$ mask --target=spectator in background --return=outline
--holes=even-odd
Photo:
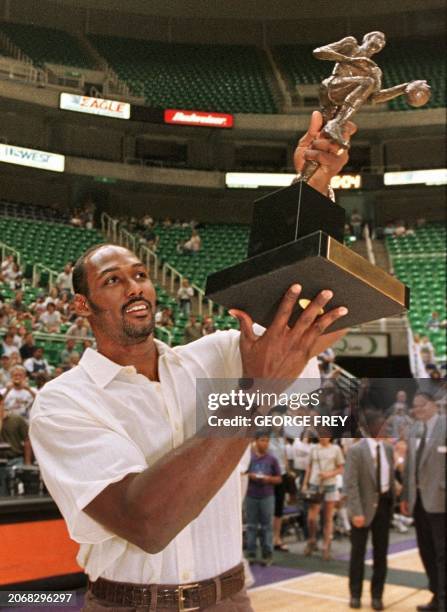
[[[34,341],[33,333],[29,332],[24,336],[23,344],[20,348],[20,353],[22,361],[24,361],[29,358],[33,356],[36,347]]]
[[[394,236],[395,232],[395,227],[394,222],[391,221],[387,223],[383,231],[384,236]]]
[[[190,315],[188,324],[184,327],[184,334],[185,344],[196,340],[202,337],[201,325],[197,321],[195,315]]]
[[[77,340],[83,340],[89,335],[90,331],[89,325],[87,321],[82,317],[77,317],[74,324],[71,325],[66,332],[68,336],[70,336]]]
[[[11,379],[10,368],[10,358],[8,355],[2,354],[0,358],[0,390],[7,386]]]
[[[62,272],[57,276],[56,283],[57,288],[61,291],[68,291],[70,294],[72,291],[72,265],[69,261],[68,263],[66,263]]]
[[[49,378],[51,374],[51,369],[48,363],[44,357],[44,349],[41,347],[36,347],[33,356],[25,361],[24,366],[29,376],[34,380],[40,372],[45,373]]]
[[[184,252],[188,252],[194,254],[198,253],[201,249],[201,239],[197,231],[198,230],[193,230],[190,239],[185,242],[183,246]]]
[[[310,440],[307,432],[304,429],[299,438],[295,438],[292,447],[293,467],[297,477],[297,486],[298,490],[301,490],[305,475],[309,465],[311,448]]]
[[[431,393],[418,391],[413,398],[413,414],[416,420],[408,440],[408,449],[404,471],[404,484],[401,505],[401,513],[405,516],[413,515],[419,552],[429,581],[429,588],[432,593],[432,599],[428,604],[417,606],[418,611],[444,611],[446,604],[446,494],[445,484],[446,464],[446,417],[438,414],[438,408]]]
[[[14,352],[20,356],[19,349],[14,341],[14,334],[9,331],[5,335],[2,344],[2,354],[10,357]]]
[[[420,342],[420,350],[428,353],[428,357],[429,363],[434,363],[435,361],[435,352],[433,344],[430,341],[429,336],[425,335],[421,337]]]
[[[270,439],[266,433],[258,432],[252,449],[250,462],[248,470],[249,481],[246,499],[247,531],[247,557],[249,561],[255,561],[257,556],[257,534],[260,527],[260,539],[263,565],[271,565],[273,552],[273,534],[272,529],[274,510],[274,485],[281,483],[280,467],[275,457],[268,452]]]
[[[9,285],[11,289],[21,289],[22,285],[22,273],[20,267],[18,263],[14,262],[11,269],[10,269],[4,274],[4,278]]]
[[[22,416],[13,413],[5,409],[4,398],[0,393],[0,441],[10,445],[10,448],[6,450],[2,453],[8,461],[8,466],[20,465],[24,464],[31,465],[32,461],[32,455],[31,444],[28,435],[28,423]]]
[[[330,377],[333,371],[334,367],[335,358],[336,356],[334,351],[332,348],[328,348],[328,349],[318,355],[318,361],[321,379],[325,380]]]
[[[17,312],[23,312],[27,311],[27,307],[23,300],[23,291],[18,289],[15,293],[15,297],[13,301],[11,303],[11,307]]]
[[[179,302],[180,309],[181,309],[185,316],[189,316],[191,311],[192,299],[194,292],[193,288],[191,287],[188,278],[183,278],[179,289],[177,293],[177,298]]]
[[[4,393],[5,409],[9,411],[11,414],[15,414],[27,419],[28,419],[29,412],[35,397],[35,392],[29,387],[26,370],[22,365],[17,365],[12,367],[10,372],[11,376],[11,380]]]
[[[0,268],[0,272],[5,282],[7,282],[8,274],[12,271],[14,263],[15,263],[13,255],[8,255],[2,262]]]
[[[426,327],[429,329],[435,330],[436,331],[447,326],[447,321],[441,321],[438,312],[434,311],[429,318],[426,323]]]
[[[35,302],[32,303],[29,308],[30,312],[38,319],[40,315],[44,312],[46,308],[45,299],[46,299],[43,293],[39,295],[38,295]]]
[[[12,335],[13,339],[13,343],[17,348],[19,350],[22,344],[22,338],[19,333],[19,331],[16,325],[14,324],[13,324],[9,326],[8,331]]]
[[[79,364],[80,359],[80,355],[77,351],[73,351],[70,356],[70,357],[67,370],[68,369],[71,369],[75,367]]]
[[[174,322],[172,316],[172,310],[167,307],[163,307],[162,310],[157,312],[155,316],[155,323],[160,326],[165,327],[169,327],[169,328],[174,326]]]
[[[204,317],[202,324],[202,328],[201,328],[203,336],[211,334],[215,332],[216,330],[214,323],[213,317],[209,316],[208,317]]]
[[[57,311],[54,302],[48,302],[46,307],[46,311],[40,315],[39,320],[41,330],[50,333],[59,333],[60,331],[61,321],[62,323],[60,312]]]
[[[60,362],[63,368],[69,369],[70,361],[72,354],[76,352],[75,347],[77,342],[72,338],[68,338],[65,344],[65,348],[61,351],[60,356]]]
[[[344,458],[340,447],[332,443],[331,438],[320,437],[319,444],[313,446],[311,450],[309,465],[307,469],[302,488],[303,492],[309,491],[310,495],[321,494],[321,501],[311,502],[308,512],[308,522],[309,538],[304,553],[308,557],[316,550],[317,534],[317,525],[320,514],[321,504],[323,504],[324,513],[323,528],[323,560],[330,560],[330,551],[333,529],[333,516],[335,505],[339,500],[340,496],[336,486],[336,476],[343,473]]]
[[[348,512],[352,521],[350,566],[349,570],[350,608],[360,609],[364,574],[364,564],[369,531],[372,531],[373,551],[373,574],[371,582],[371,605],[374,610],[384,610],[382,599],[387,570],[387,557],[389,537],[389,528],[394,506],[394,463],[393,450],[384,437],[386,426],[384,416],[380,411],[368,408],[361,412],[362,416],[361,423],[367,437],[351,447],[347,454],[345,474],[345,488],[347,496]]]
[[[58,303],[59,299],[59,291],[57,287],[53,286],[50,290],[48,294],[44,299],[44,303],[45,309],[49,302],[55,303],[54,304],[56,305]]]
[[[407,393],[403,390],[399,390],[396,394],[396,398],[394,403],[390,407],[388,411],[389,415],[394,415],[398,411],[408,413],[409,407],[407,401]]]
[[[282,516],[283,518],[285,496],[286,492],[288,468],[286,452],[286,445],[282,426],[273,426],[272,428],[269,446],[269,453],[275,457],[278,463],[281,477],[281,481],[274,486],[274,494],[275,502],[274,507],[273,530],[273,541],[274,549],[289,552],[288,546],[282,542],[281,536]],[[274,409],[269,413],[273,416],[283,414],[282,410]]]
[[[361,215],[357,209],[353,209],[350,219],[350,225],[352,228],[353,233],[357,240],[361,239],[362,235],[362,228],[363,220]]]

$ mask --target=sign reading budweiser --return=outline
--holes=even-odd
[[[130,119],[130,104],[120,101],[104,99],[67,93],[61,93],[60,98],[60,108],[66,110],[122,119]]]
[[[164,119],[165,123],[186,125],[211,127],[220,128],[229,128],[233,126],[233,115],[221,113],[186,110],[165,109],[164,114]]]
[[[18,165],[57,172],[64,172],[65,162],[65,157],[63,155],[32,149],[6,144],[0,144],[0,162],[3,162]]]

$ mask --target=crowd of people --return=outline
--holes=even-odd
[[[357,437],[330,438],[311,428],[303,428],[299,436],[291,438],[290,433],[280,428],[258,432],[248,456],[241,466],[242,478],[247,478],[245,507],[246,525],[246,554],[249,561],[267,566],[271,564],[274,550],[289,551],[289,547],[284,541],[290,514],[286,515],[283,523],[284,500],[298,511],[292,514],[299,525],[299,532],[306,541],[301,553],[308,557],[319,552],[318,544],[321,537],[321,556],[323,560],[331,560],[331,545],[335,537],[346,536],[352,541],[349,571],[350,608],[360,608],[368,534],[372,532],[373,554],[373,574],[371,584],[371,604],[374,610],[382,610],[387,568],[387,558],[390,527],[404,534],[414,522],[421,556],[433,595],[432,601],[419,610],[442,610],[440,602],[445,596],[445,542],[442,536],[445,526],[445,457],[438,454],[445,447],[446,421],[445,389],[434,395],[424,390],[417,390],[410,406],[406,391],[399,390],[392,405],[385,411],[369,390],[361,396]],[[435,464],[421,463],[428,453],[432,453]],[[259,534],[261,556],[258,556],[257,538]],[[444,520],[444,528],[440,528],[440,520]]]

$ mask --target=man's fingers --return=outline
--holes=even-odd
[[[256,341],[257,337],[253,330],[253,322],[251,318],[248,314],[241,310],[236,309],[232,309],[228,311],[230,315],[239,320],[240,327],[241,333],[244,340],[252,341]]]
[[[299,141],[299,147],[305,147],[310,145],[314,139],[318,136],[320,131],[323,126],[323,117],[319,111],[314,111],[311,116],[309,126],[307,131],[304,135]]]
[[[334,294],[329,290],[323,290],[317,295],[305,309],[303,313],[299,317],[292,328],[291,331],[295,339],[299,339],[315,322],[316,318],[320,316],[321,311],[332,298]]]
[[[353,122],[352,121],[348,121],[343,132],[344,136],[350,136],[354,135],[357,131],[358,130],[358,126]]]
[[[287,325],[301,291],[301,286],[298,284],[294,284],[287,291],[282,299],[273,321],[268,329],[268,332],[279,333],[285,329]]]
[[[311,147],[312,150],[317,150],[331,153],[332,154],[338,155],[339,151],[344,151],[345,149],[336,143],[326,138],[317,138],[312,142]]]
[[[347,150],[340,148],[341,154],[334,155],[333,153],[326,152],[313,149],[307,149],[304,153],[304,159],[308,161],[317,161],[323,169],[327,169],[328,173],[331,168],[333,168],[335,163],[341,167],[345,164],[348,158],[348,154]]]
[[[312,348],[318,341],[318,340],[322,333],[336,321],[344,316],[348,313],[348,309],[345,307],[340,307],[333,309],[318,318],[314,323],[302,337],[300,341],[304,349],[309,349],[311,354],[315,354]],[[340,333],[340,337],[343,337],[344,333]]]

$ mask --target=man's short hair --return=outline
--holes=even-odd
[[[89,289],[87,281],[87,276],[85,266],[86,261],[90,255],[103,246],[117,246],[110,243],[101,243],[92,246],[83,253],[78,259],[73,267],[72,276],[72,283],[74,292],[89,297]]]

